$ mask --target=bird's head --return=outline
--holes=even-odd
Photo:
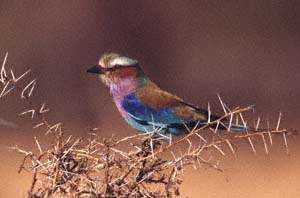
[[[98,65],[94,66],[93,66],[87,70],[87,72],[92,73],[98,74],[100,79],[108,86],[110,87],[116,85],[117,85],[123,81],[133,80],[137,78],[139,76],[143,75],[143,72],[140,67],[137,61],[133,59],[114,53],[104,53],[100,58]]]

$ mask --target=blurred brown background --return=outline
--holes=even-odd
[[[107,136],[117,131],[120,136],[136,133],[121,118],[113,104],[108,91],[94,76],[88,75],[85,71],[88,67],[97,63],[100,54],[113,51],[139,60],[147,74],[161,87],[181,96],[190,102],[205,107],[208,101],[212,102],[213,110],[220,111],[215,93],[220,93],[230,106],[256,104],[258,114],[268,118],[275,123],[280,110],[284,114],[282,128],[300,128],[300,11],[300,1],[263,1],[259,0],[249,1],[92,1],[9,1],[1,0],[0,5],[0,61],[9,52],[7,66],[13,68],[17,74],[23,72],[28,68],[32,68],[31,78],[37,78],[38,86],[34,96],[34,102],[38,105],[45,101],[52,111],[51,118],[57,121],[63,121],[66,131],[75,135],[84,136],[88,127],[100,127],[99,135]],[[192,197],[300,197],[300,179],[299,138],[289,139],[291,154],[286,155],[281,138],[276,143],[268,156],[263,153],[263,147],[257,142],[259,151],[256,157],[247,144],[240,144],[237,158],[229,155],[220,159],[227,171],[228,183],[223,175],[211,170],[187,170],[182,194]],[[33,135],[45,139],[39,130],[30,131],[31,123],[15,115],[27,107],[13,94],[0,100],[0,118],[16,123],[19,128],[13,129],[0,125],[0,197],[21,197],[29,185],[29,175],[24,173],[20,175],[16,173],[22,157],[14,152],[8,151],[8,147],[17,144],[28,149],[34,145]]]

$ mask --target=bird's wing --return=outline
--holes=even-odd
[[[182,99],[174,95],[160,89],[154,84],[151,84],[137,89],[137,91],[130,95],[126,96],[122,102],[122,105],[126,112],[135,120],[145,124],[151,124],[157,126],[174,127],[172,128],[180,127],[184,127],[184,125],[190,126],[194,126],[198,121],[203,122],[207,121],[207,111],[193,106],[184,102]]]
[[[173,110],[174,110],[174,114],[182,119],[186,119],[196,121],[203,120],[207,120],[207,111],[194,106],[183,101],[183,99],[179,97],[168,92],[164,91],[159,88],[154,84],[150,86],[145,86],[139,89],[136,93],[136,95],[137,99],[141,101],[143,105],[149,106],[157,110],[161,108],[169,108]]]

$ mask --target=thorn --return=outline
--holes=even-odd
[[[34,128],[39,128],[39,127],[44,125],[44,123],[42,122],[38,124],[33,127]]]
[[[215,128],[214,133],[217,133],[220,122],[218,119],[217,124]]]
[[[17,115],[21,116],[29,113],[31,114],[31,119],[33,119],[35,112],[35,110],[33,109],[29,110],[23,112]]]
[[[33,80],[25,86],[26,87],[22,90],[21,95],[21,99],[25,99],[26,98],[25,93],[25,91],[32,85],[32,87],[29,93],[30,93],[30,95],[26,96],[29,97],[30,97],[31,93],[33,89],[35,85],[35,81],[37,80],[35,79]],[[34,84],[33,86],[32,83],[33,84]]]
[[[150,141],[151,153],[153,160],[154,158],[154,152],[153,145],[153,141],[152,137],[150,137]]]
[[[281,111],[279,114],[278,123],[277,121],[276,131],[278,131],[281,120],[282,116],[282,115]]]
[[[267,126],[268,134],[271,147],[273,144],[272,133],[271,135],[270,129],[270,125],[268,117],[267,120]]]
[[[196,124],[191,131],[195,131],[199,125],[200,121],[200,119]],[[187,127],[188,129],[188,126]]]
[[[34,89],[36,85],[36,82],[34,82],[28,94],[28,98],[29,97],[31,96]]]
[[[38,141],[36,136],[34,136],[35,141],[39,150],[40,154],[42,154],[42,150],[40,145]]]
[[[60,122],[56,124],[51,126],[45,134],[46,135],[50,134],[49,133],[53,132],[54,129],[54,132],[58,130],[58,129],[61,125],[63,123]]]
[[[256,151],[254,147],[253,143],[250,137],[247,138],[249,142],[254,153],[256,156]]]
[[[226,140],[226,142],[232,152],[233,155],[235,155],[235,152],[232,145],[229,140]]]
[[[42,114],[49,111],[51,109],[43,109],[45,108],[45,104],[44,102],[40,108],[39,113]]]
[[[6,61],[8,56],[8,52],[7,52],[3,61],[0,73],[0,77],[2,82],[4,83],[5,81],[5,79],[7,76],[5,68]]]
[[[259,116],[255,127],[255,131],[257,131],[259,127],[260,122],[260,118]]]
[[[197,155],[199,156],[202,151],[204,150],[205,146],[204,144],[203,146],[199,146],[198,149]]]
[[[185,140],[187,141],[189,145],[188,150],[188,155],[190,153],[192,146],[192,142],[188,139]]]
[[[8,81],[5,85],[0,95],[0,98],[3,97],[4,93],[5,93],[6,89],[8,86],[10,82]]]
[[[230,131],[231,129],[233,117],[233,114],[231,112],[230,116],[229,125],[227,131]]]
[[[283,133],[283,136],[286,149],[287,154],[289,154],[288,144],[287,140],[286,133]]]
[[[206,143],[207,143],[207,140],[200,135],[199,133],[195,133],[200,139]]]
[[[192,132],[192,131],[186,123],[183,123],[184,126],[189,133]]]
[[[13,81],[16,82],[16,80],[13,72],[11,68],[10,71],[12,78]]]
[[[238,125],[239,125],[239,118],[237,114],[236,119],[236,120],[235,124]]]
[[[267,148],[267,143],[266,143],[264,134],[261,134],[262,139],[263,141],[266,154],[269,154],[268,147]]]
[[[241,119],[244,127],[247,128],[247,124],[244,119],[242,113],[239,113]]]
[[[0,94],[0,98],[4,97],[6,95],[10,92],[15,88],[15,86],[11,86],[8,90],[6,90],[10,82],[9,80],[5,85],[1,93]]]
[[[14,81],[17,82],[30,72],[32,71],[29,69],[25,72]]]
[[[231,110],[227,105],[226,103],[223,103],[228,112],[231,112]]]
[[[218,98],[224,112],[224,114],[227,114],[227,112],[223,102],[219,94],[217,94]]]
[[[222,122],[220,122],[221,125],[226,128],[227,132],[228,130],[228,126]]]
[[[211,114],[210,103],[208,101],[208,118],[207,123],[210,123],[211,119]]]
[[[215,144],[212,145],[224,156],[225,156],[225,154],[221,149],[220,147],[219,147]]]

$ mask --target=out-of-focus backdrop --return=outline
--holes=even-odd
[[[50,119],[64,122],[65,130],[77,136],[86,136],[88,127],[100,127],[98,134],[105,137],[117,132],[120,137],[136,133],[122,120],[113,103],[106,88],[93,76],[85,72],[88,67],[96,64],[101,54],[105,52],[116,52],[139,60],[146,73],[161,87],[183,97],[188,101],[204,108],[209,100],[214,111],[220,110],[215,93],[220,93],[224,100],[231,106],[256,104],[257,115],[270,118],[271,123],[275,123],[280,110],[283,114],[282,128],[300,128],[300,1],[263,1],[259,0],[249,1],[87,1],[12,1],[1,0],[0,5],[0,61],[8,51],[7,67],[13,68],[19,74],[30,68],[32,78],[37,78],[37,88],[34,94],[34,104],[39,105],[46,101],[51,110]],[[229,181],[224,180],[224,175],[212,170],[187,170],[181,194],[193,197],[278,197],[300,198],[300,179],[299,138],[290,139],[290,155],[286,155],[283,140],[277,140],[269,155],[264,154],[263,147],[258,141],[258,152],[255,156],[247,143],[240,144],[236,158],[230,154],[220,158]],[[48,139],[38,130],[29,130],[32,125],[29,119],[17,117],[18,113],[27,107],[14,93],[0,100],[0,118],[17,124],[16,128],[0,125],[0,197],[23,197],[30,184],[30,174],[17,174],[18,167],[22,160],[21,156],[9,150],[9,146],[17,145],[28,149],[34,146],[34,136],[38,136],[42,141]]]

